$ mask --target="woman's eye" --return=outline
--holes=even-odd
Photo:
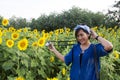
[[[84,34],[81,34],[77,35],[77,37],[82,37],[83,35]]]

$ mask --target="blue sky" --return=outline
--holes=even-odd
[[[48,15],[53,12],[60,13],[65,10],[67,10],[71,8],[73,6],[79,7],[83,9],[87,9],[92,11],[94,12],[98,12],[98,11],[106,13],[105,12],[110,8],[111,8],[114,3],[115,0],[0,0],[0,15],[6,18],[9,18],[13,16],[27,18],[27,19],[34,18],[38,18],[41,14],[45,14]]]

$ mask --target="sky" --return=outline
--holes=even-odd
[[[115,1],[116,0],[0,0],[0,16],[4,17],[5,18],[11,18],[13,16],[25,18],[27,19],[36,18],[40,17],[41,14],[45,14],[48,15],[52,13],[58,13],[58,14],[66,10],[68,10],[72,8],[74,6],[78,7],[82,9],[87,9],[93,12],[103,12],[103,13],[107,12],[107,10],[111,8]]]

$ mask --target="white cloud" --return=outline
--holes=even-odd
[[[14,15],[17,17],[21,17],[30,19],[32,17],[36,18],[40,16],[40,15],[44,13],[47,14],[51,13],[52,12],[59,12],[57,13],[64,11],[62,10],[67,10],[71,8],[72,6],[76,6],[82,8],[82,9],[84,8],[90,10],[94,12],[100,11],[104,11],[111,7],[114,3],[115,0],[1,0],[0,3],[0,15],[4,16],[5,17],[9,18]]]

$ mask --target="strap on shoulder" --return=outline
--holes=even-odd
[[[93,44],[94,48],[94,57],[95,67],[95,71],[97,79],[98,80],[100,80],[100,74],[98,70],[98,63],[96,50],[96,46],[94,45]]]

